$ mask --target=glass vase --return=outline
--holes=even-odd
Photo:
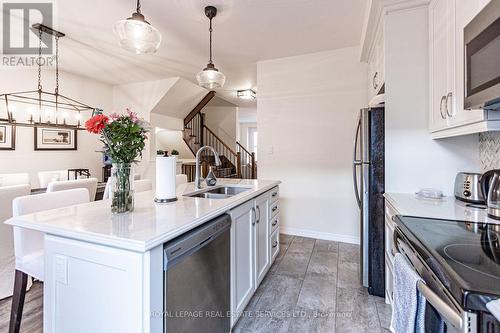
[[[133,187],[134,181],[134,175],[131,163],[113,163],[111,173],[112,178],[111,187],[111,207],[112,213],[119,214],[133,211],[134,207]]]

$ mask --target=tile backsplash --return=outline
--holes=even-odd
[[[479,153],[481,168],[482,172],[493,169],[500,169],[500,132],[485,132],[479,134]]]

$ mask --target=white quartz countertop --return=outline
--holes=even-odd
[[[390,204],[402,215],[433,218],[440,219],[458,220],[462,221],[497,224],[500,224],[500,221],[488,217],[486,209],[476,208],[452,197],[447,196],[440,200],[418,199],[415,194],[405,193],[386,193],[385,197]]]
[[[190,230],[265,192],[280,184],[280,181],[264,180],[219,179],[218,185],[247,187],[250,189],[227,199],[211,199],[188,197],[182,195],[186,193],[195,192],[194,183],[182,184],[177,187],[177,193],[178,201],[166,204],[155,204],[153,200],[155,195],[154,191],[138,193],[134,196],[135,202],[135,207],[133,212],[122,214],[111,214],[110,200],[98,201],[16,217],[9,219],[5,223],[50,234],[108,246],[141,252],[147,251]]]

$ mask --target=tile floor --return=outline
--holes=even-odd
[[[369,295],[359,282],[358,272],[359,266],[359,246],[349,244],[284,235],[280,235],[280,252],[275,262],[233,330],[234,333],[271,333],[287,332],[291,333],[316,332],[335,332],[339,333],[356,332],[389,332],[391,309],[382,298]]]
[[[358,277],[359,261],[359,247],[354,245],[285,235],[280,235],[280,253],[269,272],[245,310],[245,314],[238,322],[233,330],[234,333],[271,333],[288,332],[293,333],[334,332],[338,333],[363,332],[383,333],[388,332],[391,310],[382,298],[371,296],[360,286]],[[43,286],[38,281],[27,294],[21,332],[42,333]],[[0,300],[0,332],[8,332],[11,299]]]

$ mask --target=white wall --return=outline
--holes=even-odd
[[[421,188],[429,187],[441,189],[445,194],[452,195],[455,174],[459,171],[479,171],[478,136],[474,135],[438,140],[432,140],[428,131],[428,94],[429,90],[428,47],[428,30],[427,7],[422,7],[414,9],[387,13],[385,20],[385,43],[386,63],[385,68],[386,92],[386,192],[403,192],[412,193]]]
[[[205,125],[209,128],[222,140],[230,147],[233,149],[236,149],[236,145],[238,117],[238,107],[234,106],[207,106],[203,109],[203,113],[205,113]]]
[[[238,136],[239,136],[238,140],[240,144],[244,146],[247,150],[252,151],[250,146],[249,145],[248,129],[251,128],[257,128],[257,123],[255,122],[251,122],[253,123],[240,123],[239,126],[239,132]]]
[[[0,150],[0,173],[7,173],[26,172],[30,174],[31,183],[33,188],[39,187],[37,172],[47,170],[58,170],[72,168],[89,168],[92,175],[100,180],[102,176],[102,155],[96,151],[101,150],[102,145],[98,140],[98,135],[91,134],[84,130],[78,132],[78,151],[34,151],[34,129],[27,127],[17,127],[16,136],[16,149],[12,151]],[[112,86],[87,78],[60,71],[60,93],[89,105],[110,111],[112,107]],[[0,93],[6,93],[30,90],[36,90],[37,86],[36,79],[36,70],[14,69],[0,69]],[[54,73],[47,70],[43,71],[42,82],[44,90],[53,91],[54,87]],[[81,119],[83,123],[87,119]]]
[[[154,173],[154,156],[156,156],[156,147],[154,126],[165,128],[174,129],[181,124],[180,119],[176,119],[167,115],[152,115],[151,112],[160,101],[178,80],[178,78],[167,78],[169,79],[142,82],[113,86],[113,107],[119,112],[124,112],[125,108],[129,108],[138,113],[139,116],[152,123],[152,127],[143,155],[142,161],[135,166],[135,172],[140,173],[143,178],[153,179]]]
[[[168,130],[161,130],[156,132],[156,150],[160,149],[169,152],[169,155],[175,148],[179,153],[178,158],[183,159],[192,159],[194,158],[193,154],[186,144],[183,139],[183,135],[182,131]]]
[[[349,242],[359,242],[358,210],[354,198],[352,178],[352,145],[358,111],[367,104],[367,65],[358,61],[359,49],[354,47],[318,53],[259,62],[257,68],[259,94],[257,118],[259,133],[259,142],[258,153],[259,157],[258,174],[260,179],[277,179],[282,181],[280,196],[282,225],[284,231],[317,237]]]

